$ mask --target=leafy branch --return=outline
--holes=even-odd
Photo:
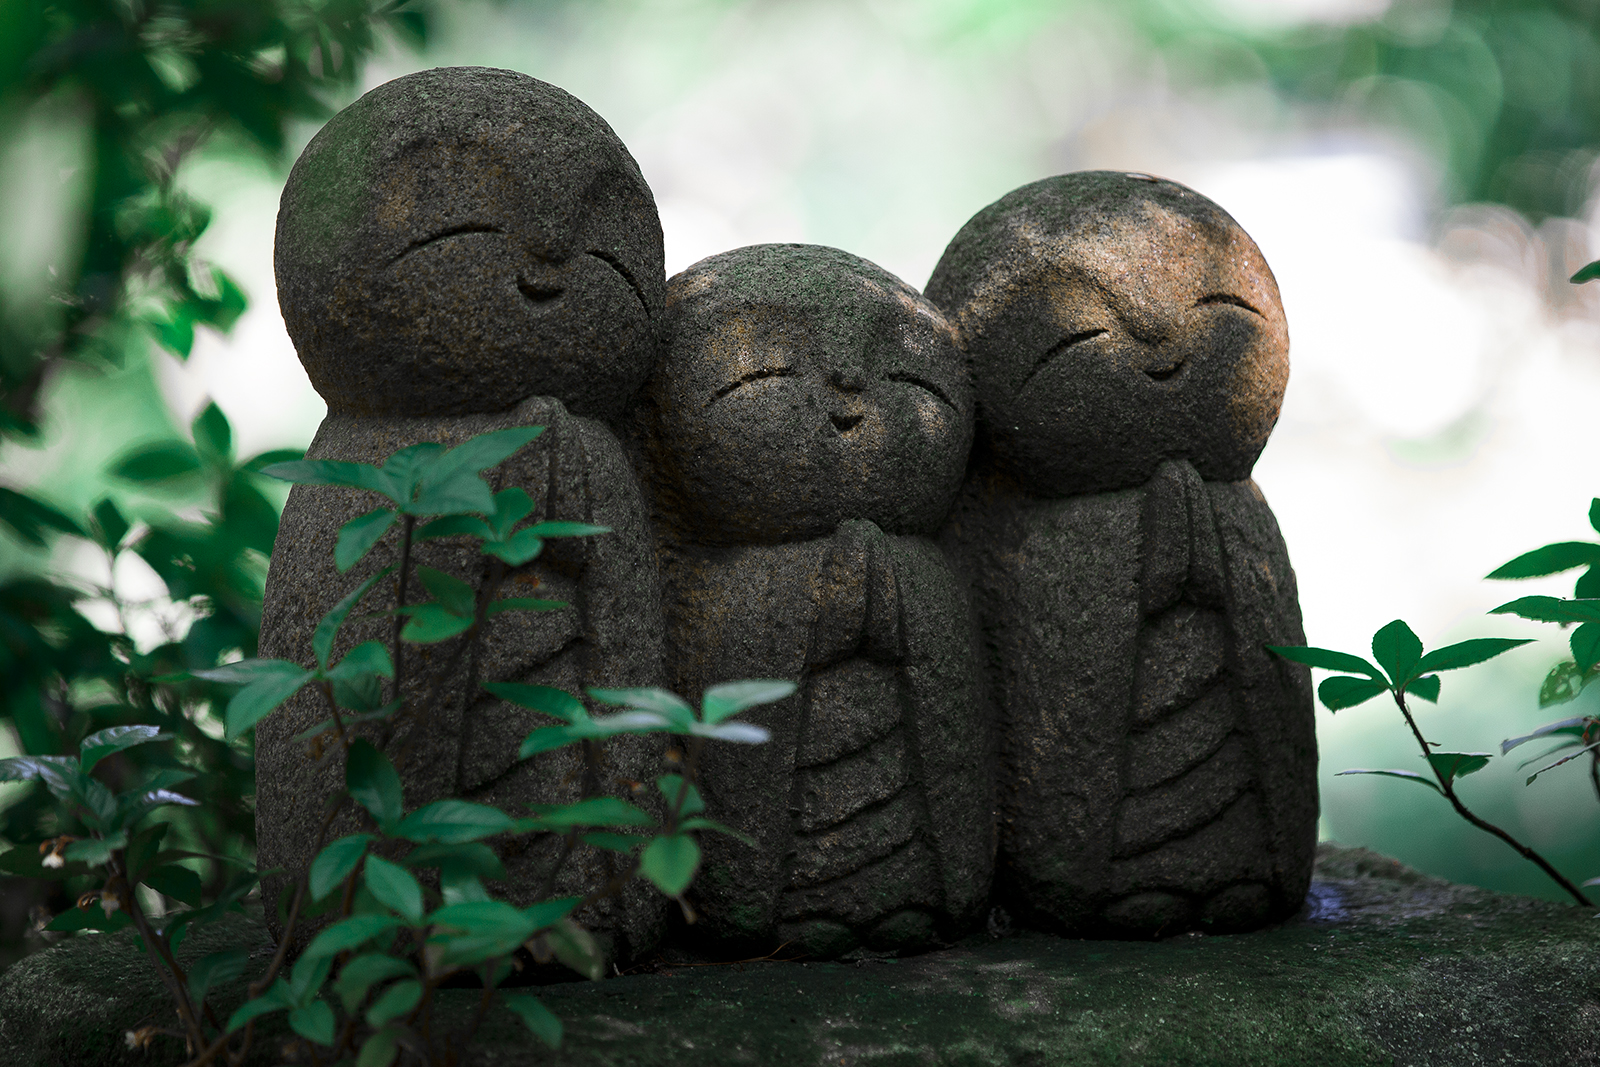
[[[1374,633],[1370,649],[1379,666],[1352,654],[1308,646],[1266,646],[1269,650],[1283,658],[1309,666],[1343,673],[1325,678],[1318,687],[1318,697],[1331,712],[1356,706],[1384,693],[1389,693],[1421,750],[1431,775],[1408,770],[1352,768],[1337,773],[1381,775],[1418,783],[1444,797],[1461,817],[1477,828],[1498,837],[1525,858],[1534,863],[1584,907],[1593,906],[1583,892],[1536,851],[1471,811],[1456,793],[1456,781],[1489,765],[1490,753],[1435,751],[1441,746],[1425,739],[1406,700],[1408,694],[1435,703],[1441,688],[1439,672],[1474,666],[1530,641],[1517,639],[1483,638],[1456,643],[1425,654],[1422,642],[1402,620],[1395,620]]]

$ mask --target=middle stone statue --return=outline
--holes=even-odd
[[[701,768],[708,816],[749,834],[754,844],[707,834],[704,867],[688,898],[701,919],[694,935],[736,951],[776,947],[826,957],[858,948],[915,951],[962,932],[986,901],[993,851],[990,738],[975,715],[977,675],[969,610],[960,582],[933,539],[961,483],[972,435],[973,400],[964,361],[945,316],[909,286],[868,262],[836,249],[762,244],[707,258],[669,281],[665,332],[671,343],[640,396],[635,426],[640,464],[661,537],[670,685],[690,695],[732,677],[798,680],[797,695],[746,715],[772,732],[769,745],[706,747]]]

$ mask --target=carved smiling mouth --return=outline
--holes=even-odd
[[[1186,361],[1180,359],[1166,366],[1146,369],[1144,373],[1154,381],[1168,381],[1178,374],[1186,365]]]
[[[535,305],[546,305],[559,298],[564,292],[563,288],[559,286],[523,281],[519,281],[517,287],[524,297],[531,303]]]
[[[862,421],[862,416],[858,414],[846,415],[837,415],[830,415],[830,419],[837,431],[841,434],[845,433],[852,429]]]

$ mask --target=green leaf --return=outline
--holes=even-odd
[[[696,722],[693,709],[681,698],[666,689],[655,687],[609,689],[591,688],[587,690],[589,696],[604,703],[641,709],[662,715],[674,726],[686,729]]]
[[[140,483],[150,483],[176,480],[200,471],[204,465],[199,455],[191,445],[180,442],[165,442],[142,447],[125,454],[112,467],[110,473],[114,478]]]
[[[1587,542],[1562,542],[1547,545],[1519,556],[1486,575],[1490,579],[1517,579],[1549,575],[1575,568],[1600,563],[1600,544]]]
[[[389,1067],[394,1061],[398,1051],[398,1033],[392,1029],[385,1029],[370,1035],[362,1045],[356,1060],[356,1067]]]
[[[1441,681],[1437,675],[1425,675],[1415,679],[1408,684],[1405,690],[1406,694],[1431,702],[1437,702],[1441,686]]]
[[[1445,781],[1449,782],[1477,771],[1488,765],[1492,753],[1440,752],[1430,752],[1427,757],[1431,765]]]
[[[770,732],[765,728],[758,725],[744,722],[726,722],[716,725],[694,724],[687,732],[691,735],[730,742],[749,744],[761,744],[770,740]]]
[[[1539,706],[1543,708],[1570,701],[1577,697],[1587,683],[1586,672],[1572,660],[1565,660],[1552,667],[1541,684],[1539,692]]]
[[[1501,741],[1501,749],[1502,755],[1529,741],[1552,735],[1568,735],[1582,737],[1589,725],[1596,721],[1590,716],[1578,716],[1542,725],[1528,734]]]
[[[142,881],[156,891],[192,907],[197,907],[201,904],[202,885],[199,875],[191,869],[177,864],[168,864],[156,867],[145,874]]]
[[[412,874],[403,867],[374,855],[368,855],[364,871],[364,880],[368,889],[379,902],[400,913],[413,925],[420,925],[423,913],[423,897],[420,885]]]
[[[312,672],[286,661],[256,661],[260,663],[281,663],[281,668],[269,674],[264,671],[258,679],[242,689],[231,698],[225,712],[225,738],[230,741],[236,739],[297,693],[312,676]],[[199,677],[203,672],[193,672]]]
[[[506,611],[517,610],[546,611],[560,610],[568,606],[567,602],[521,597],[503,597],[492,601],[488,606],[486,614],[491,618]]]
[[[371,550],[395,522],[398,513],[388,508],[377,508],[363,514],[341,526],[336,543],[334,557],[337,569],[342,573],[347,571]]]
[[[93,866],[103,865],[110,862],[113,850],[126,846],[127,840],[125,832],[120,831],[112,835],[102,838],[85,838],[74,841],[66,846],[62,854],[66,860],[84,863]]]
[[[583,898],[576,896],[563,897],[538,902],[522,910],[522,914],[533,926],[535,930],[541,930],[551,926],[568,916],[577,906]]]
[[[265,467],[282,462],[293,462],[303,459],[305,453],[304,449],[273,449],[256,455],[242,463],[238,469],[244,472],[256,474],[262,473]]]
[[[1422,656],[1423,645],[1411,629],[1402,620],[1396,619],[1379,630],[1372,639],[1372,651],[1379,665],[1386,669],[1394,686],[1400,686],[1410,679]]]
[[[577,522],[561,521],[544,521],[527,528],[526,532],[542,539],[585,536],[592,536],[612,532],[612,528]]]
[[[367,953],[353,958],[346,963],[334,985],[334,991],[340,998],[346,1011],[354,1015],[373,984],[397,977],[414,977],[417,973],[415,967],[407,961],[382,953]]]
[[[494,900],[445,905],[428,916],[428,921],[432,924],[469,933],[490,934],[504,934],[521,940],[535,932],[535,927],[523,912],[504,901]]]
[[[331,1008],[325,1001],[317,1000],[304,1007],[294,1009],[290,1012],[289,1021],[291,1028],[301,1036],[320,1045],[332,1046],[335,1035],[335,1018]]]
[[[214,400],[206,406],[192,422],[191,431],[196,446],[200,454],[211,461],[214,466],[232,468],[233,442],[232,430],[228,420]]]
[[[403,813],[403,792],[401,782],[388,758],[366,740],[358,738],[348,748],[346,768],[346,785],[352,797],[366,809],[386,832],[400,819]]]
[[[201,1004],[212,989],[243,976],[249,964],[249,954],[244,949],[232,948],[210,953],[190,966],[188,972],[188,988],[195,1004]]]
[[[1586,672],[1600,662],[1600,623],[1584,623],[1575,628],[1569,637],[1569,645],[1573,653],[1575,661]]]
[[[546,931],[545,937],[556,958],[571,969],[591,981],[600,981],[604,975],[605,955],[592,933],[567,918],[563,918]]]
[[[263,995],[247,1002],[234,1012],[227,1022],[227,1032],[232,1033],[242,1028],[250,1021],[262,1015],[287,1008],[293,1005],[287,983],[280,976]]]
[[[35,546],[42,547],[47,543],[41,531],[46,527],[81,536],[86,535],[77,524],[58,510],[30,496],[0,487],[0,520],[12,529],[21,539]]]
[[[426,566],[419,566],[416,570],[417,576],[425,588],[444,609],[456,615],[470,616],[474,613],[476,605],[476,593],[470,584],[463,580]]]
[[[1283,658],[1317,668],[1364,674],[1376,681],[1388,683],[1381,671],[1364,659],[1353,655],[1326,649],[1304,646],[1280,646],[1266,645],[1267,650]]]
[[[96,541],[109,551],[116,552],[131,527],[127,520],[109,497],[96,503],[92,513],[92,527]]]
[[[519,487],[511,487],[494,494],[495,509],[488,524],[491,539],[503,541],[517,523],[528,516],[534,509],[533,501],[526,491]]]
[[[347,949],[354,949],[377,937],[390,933],[401,925],[400,920],[388,915],[363,914],[351,916],[333,924],[317,935],[302,955],[302,961],[330,958]]]
[[[1575,752],[1541,768],[1526,778],[1525,785],[1531,785],[1539,775],[1580,757],[1585,754],[1593,752],[1600,748],[1600,741],[1581,748]],[[1562,745],[1551,751],[1544,754],[1544,758],[1571,745]],[[1522,766],[1527,766],[1526,762]]]
[[[560,1048],[563,1035],[562,1023],[536,996],[525,994],[508,994],[501,998],[503,1004],[518,1016],[531,1032],[552,1049]]]
[[[131,926],[131,920],[125,912],[118,910],[107,917],[98,904],[94,904],[84,909],[72,908],[55,917],[44,929],[51,932],[74,932],[82,930],[113,932]]]
[[[482,553],[497,557],[512,567],[520,566],[535,558],[542,552],[544,541],[530,529],[524,529],[515,533],[504,539],[487,542],[481,548]]]
[[[658,836],[642,853],[640,861],[640,874],[668,896],[676,898],[681,895],[691,882],[700,862],[700,848],[691,836],[681,834]]]
[[[1336,775],[1351,775],[1355,774],[1387,776],[1415,782],[1425,786],[1442,795],[1441,791],[1433,778],[1409,771],[1401,770],[1376,770],[1355,768],[1341,771]]]
[[[1581,268],[1571,277],[1570,281],[1575,284],[1580,284],[1600,277],[1600,261],[1594,261]]]
[[[492,538],[493,532],[484,519],[471,515],[453,515],[431,521],[416,528],[412,539],[414,544],[421,541],[450,536],[471,536],[485,539]]]
[[[338,633],[352,610],[377,583],[392,573],[395,567],[391,565],[378,572],[340,600],[319,622],[312,636],[313,651],[319,665],[325,669]]]
[[[775,680],[744,680],[715,686],[705,691],[702,700],[702,720],[709,724],[716,724],[750,707],[786,699],[796,691],[796,685],[791,682]]]
[[[161,732],[158,727],[149,725],[128,725],[106,728],[86,737],[81,744],[79,761],[82,772],[87,773],[101,760],[112,754],[141,744],[170,739],[176,735]]]
[[[374,836],[368,833],[358,833],[339,838],[322,849],[312,862],[309,874],[309,890],[314,900],[320,901],[336,888],[340,886],[356,868]]]
[[[528,828],[561,832],[577,827],[612,826],[654,826],[657,822],[649,814],[622,799],[614,797],[594,797],[571,803],[554,805],[530,805],[537,826]]]
[[[576,723],[588,719],[588,711],[577,698],[562,690],[546,686],[496,682],[484,682],[481,687],[494,695],[515,705],[544,713],[568,723]]]
[[[433,842],[455,844],[474,841],[513,829],[515,824],[509,815],[495,807],[456,799],[448,799],[430,803],[405,816],[394,829],[394,834],[420,844]]]
[[[1600,600],[1568,600],[1546,596],[1531,596],[1517,599],[1490,610],[1489,614],[1514,614],[1529,620],[1562,623],[1578,623],[1600,621]]]
[[[425,644],[440,642],[462,634],[472,627],[475,620],[471,615],[462,616],[452,613],[436,603],[430,603],[409,607],[403,610],[411,617],[401,632],[402,639],[410,643]]]
[[[497,465],[530,443],[544,432],[543,426],[523,426],[479,434],[439,457],[428,469],[424,484],[454,477],[461,472],[477,473]]]
[[[1330,711],[1340,710],[1361,704],[1389,690],[1388,685],[1367,679],[1344,676],[1332,676],[1324,679],[1318,688],[1318,696]]]
[[[584,843],[604,850],[628,854],[640,845],[652,839],[646,836],[627,835],[601,831],[580,834],[580,840]]]
[[[639,712],[620,713],[595,719],[582,721],[572,725],[537,729],[525,739],[519,749],[518,757],[523,759],[582,740],[599,740],[625,733],[647,733],[669,727],[665,719],[653,712]],[[688,730],[679,731],[687,733],[700,726],[696,723]],[[734,723],[711,729],[725,729]]]
[[[1422,658],[1416,669],[1419,674],[1458,669],[1486,661],[1516,647],[1530,643],[1529,639],[1482,638],[1464,641],[1434,650]]]
[[[323,460],[301,460],[269,464],[260,470],[260,474],[280,480],[302,485],[332,485],[373,491],[387,497],[397,505],[406,503],[395,480],[388,472],[366,464]]]
[[[327,676],[330,681],[352,682],[364,676],[379,676],[392,679],[394,675],[393,662],[387,647],[380,641],[375,640],[362,643],[351,650],[337,666],[327,672]]]
[[[458,843],[435,843],[418,846],[401,859],[406,866],[414,868],[439,867],[442,875],[447,871],[495,880],[503,880],[508,878],[502,862],[491,848],[477,841]]]
[[[753,848],[757,846],[757,841],[752,837],[742,832],[712,820],[700,817],[694,817],[682,820],[679,825],[680,831],[702,831],[718,833],[732,837]]]
[[[440,480],[426,480],[409,503],[402,508],[405,513],[417,516],[448,515],[467,513],[488,514],[494,511],[494,497],[489,485],[478,475],[462,470]]]
[[[381,1027],[392,1019],[410,1012],[420,1001],[423,989],[421,983],[414,979],[408,979],[393,984],[384,992],[367,1012],[365,1017],[368,1024],[376,1028]]]
[[[137,833],[131,838],[125,853],[126,872],[129,878],[136,883],[142,879],[146,870],[157,858],[161,842],[170,827],[169,823],[157,823]]]

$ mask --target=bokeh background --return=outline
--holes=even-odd
[[[1180,180],[1224,205],[1256,239],[1277,275],[1291,327],[1293,372],[1281,420],[1255,472],[1291,547],[1310,643],[1362,653],[1378,626],[1404,617],[1429,647],[1478,635],[1539,639],[1487,665],[1446,676],[1439,706],[1420,710],[1424,732],[1450,749],[1497,751],[1499,740],[1596,702],[1540,709],[1538,682],[1566,652],[1560,630],[1485,612],[1527,592],[1572,596],[1571,576],[1508,584],[1481,577],[1515,555],[1551,541],[1597,539],[1585,516],[1599,486],[1590,436],[1600,404],[1600,282],[1575,287],[1566,278],[1600,251],[1600,0],[466,0],[395,5],[379,0],[0,1],[0,151],[1,486],[76,517],[106,497],[154,529],[173,516],[217,525],[216,485],[190,479],[131,481],[110,473],[131,447],[188,441],[188,423],[213,400],[232,424],[237,456],[306,445],[324,411],[295,358],[274,302],[270,237],[286,168],[327,115],[367,88],[423,67],[472,63],[520,70],[565,88],[600,112],[631,148],[658,197],[670,274],[725,248],[769,240],[832,244],[873,260],[920,288],[949,239],[971,214],[1018,185],[1064,171],[1113,167]],[[1560,891],[1501,844],[1461,823],[1434,794],[1393,779],[1333,777],[1346,766],[1423,768],[1393,707],[1378,701],[1334,715],[1319,708],[1324,837],[1380,850],[1442,877],[1560,899]],[[217,610],[215,596],[172,588],[174,571],[133,550],[108,563],[88,542],[0,511],[0,583],[39,577],[115,589],[122,612],[90,588],[75,610],[144,651],[170,643]],[[1466,801],[1546,853],[1576,881],[1600,875],[1600,809],[1582,763],[1524,785],[1516,753],[1463,784]],[[0,722],[0,752],[74,743],[70,714],[30,742],[15,683]],[[0,836],[21,842],[43,824],[13,814]],[[260,553],[245,545],[237,557],[258,585]],[[24,805],[21,787],[0,786],[0,805]]]

